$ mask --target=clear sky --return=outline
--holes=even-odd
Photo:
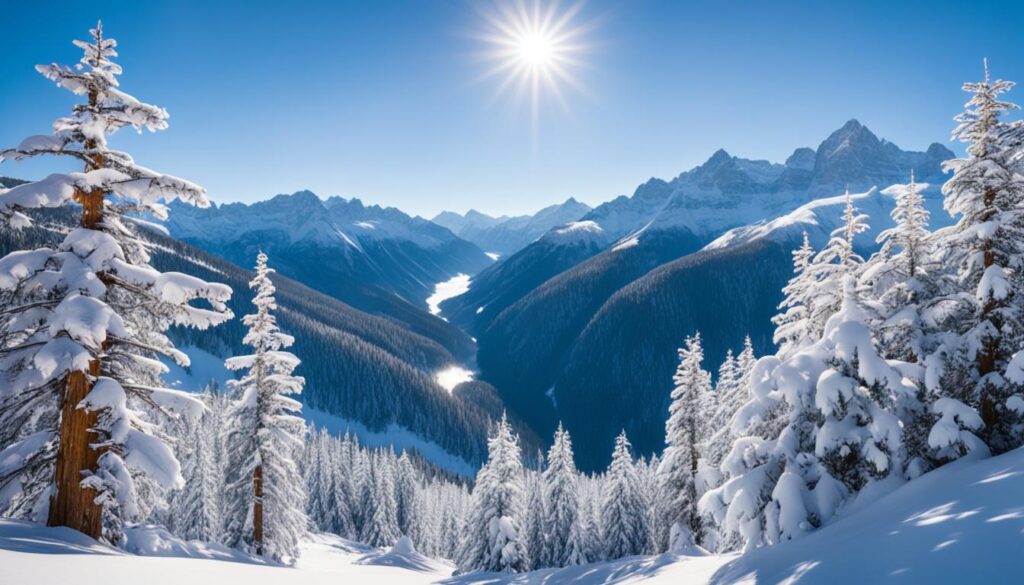
[[[204,184],[215,201],[252,201],[307,188],[323,196],[356,197],[427,216],[447,208],[462,212],[471,207],[490,213],[527,212],[570,196],[594,204],[628,193],[650,176],[669,178],[702,162],[719,146],[738,156],[783,161],[797,146],[814,146],[851,117],[906,149],[924,149],[931,141],[946,141],[965,97],[958,85],[981,77],[981,57],[988,56],[995,76],[1024,81],[1024,2],[863,1],[735,2],[629,0],[585,2],[569,24],[582,30],[573,44],[584,45],[572,70],[580,87],[561,84],[563,103],[542,92],[536,125],[532,121],[530,102],[515,92],[501,90],[503,75],[485,76],[496,64],[480,56],[492,48],[481,37],[503,3],[431,0],[335,2],[80,2],[10,2],[4,10],[4,47],[0,61],[0,146],[14,146],[24,135],[47,133],[52,119],[66,113],[74,99],[33,71],[36,63],[76,63],[81,53],[70,44],[100,18],[120,46],[123,90],[171,111],[171,129],[152,136],[118,135],[112,145],[131,151],[139,163]],[[59,168],[52,161],[0,165],[0,174],[36,179]],[[1024,87],[1010,97],[1024,102]]]

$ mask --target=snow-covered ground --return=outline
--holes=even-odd
[[[432,315],[440,316],[441,310],[439,305],[446,300],[464,294],[469,290],[471,278],[468,274],[459,274],[446,281],[437,283],[433,294],[426,300],[429,311]]]
[[[443,583],[449,585],[701,585],[797,583],[839,585],[858,583],[1020,583],[1024,565],[1024,448],[1002,456],[978,461],[960,461],[916,480],[814,533],[796,541],[754,551],[744,556],[729,555],[632,557],[610,562],[523,574],[476,574],[453,576],[451,564],[425,558],[404,545],[382,552],[329,535],[316,535],[303,545],[300,561],[292,568],[266,566],[219,547],[177,541],[154,527],[128,530],[129,550],[143,552],[139,555],[111,549],[68,529],[58,529],[0,519],[0,583],[16,585],[53,585],[74,582],[101,582],[107,585],[188,585],[244,583],[248,585],[292,585],[352,583],[374,585]]]

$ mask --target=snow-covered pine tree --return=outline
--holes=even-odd
[[[773,355],[760,359],[754,369],[750,400],[735,416],[732,427],[739,437],[721,466],[728,479],[722,486],[708,492],[700,502],[701,510],[715,518],[723,534],[740,536],[747,549],[792,539],[828,521],[845,500],[871,480],[902,471],[903,456],[899,421],[891,411],[893,405],[912,398],[916,388],[908,379],[916,374],[912,365],[880,357],[869,330],[870,320],[858,297],[854,274],[843,275],[843,301],[839,311],[828,320],[822,339],[801,349],[784,361]]]
[[[547,536],[548,522],[545,512],[544,492],[540,473],[528,469],[525,474],[524,484],[526,496],[522,522],[521,537],[526,554],[527,564],[527,570],[534,570],[550,566],[547,560],[550,555],[548,549],[549,544]]]
[[[649,523],[642,490],[631,452],[631,446],[624,431],[616,439],[612,461],[602,483],[600,516],[601,526],[600,533],[604,559],[610,560],[633,555],[645,554],[649,550],[651,542]]]
[[[523,469],[518,439],[504,414],[488,442],[488,460],[478,473],[472,495],[472,504],[465,523],[464,536],[459,555],[459,570],[464,573],[473,571],[518,572],[524,571],[527,565],[526,551],[519,533],[524,505]]]
[[[1021,349],[1024,336],[1024,293],[1024,181],[1020,169],[1022,123],[1003,121],[1002,116],[1018,107],[999,98],[1014,86],[1013,82],[991,79],[986,61],[984,80],[962,86],[971,96],[964,112],[957,116],[953,138],[968,143],[967,157],[948,161],[943,168],[954,173],[943,187],[945,209],[958,220],[954,226],[935,232],[930,242],[936,254],[935,264],[952,269],[940,281],[940,294],[928,301],[925,310],[936,342],[926,358],[928,391],[934,396],[933,409],[938,418],[928,438],[939,460],[953,459],[982,446],[975,439],[975,432],[992,452],[999,453],[1022,445],[1022,435],[1016,428],[1021,417],[1006,403],[1021,388],[1005,375],[1012,356]]]
[[[352,469],[351,449],[347,432],[343,439],[339,441],[332,439],[332,447],[328,452],[328,459],[326,463],[329,467],[333,493],[330,501],[333,507],[331,530],[336,534],[348,538],[354,538],[356,534],[354,524],[352,512],[352,495],[354,490],[351,473]]]
[[[809,267],[804,271],[813,274],[814,282],[808,292],[806,304],[807,310],[807,338],[811,343],[820,339],[828,319],[841,308],[843,297],[843,284],[845,275],[857,273],[863,263],[863,259],[856,252],[854,246],[854,238],[859,234],[869,229],[867,216],[859,213],[854,205],[851,194],[847,191],[845,195],[845,204],[843,216],[843,225],[834,230],[828,243],[814,258]],[[780,358],[785,359],[788,355],[784,354]]]
[[[830,475],[840,481],[850,493],[857,492],[871,480],[893,473],[901,474],[904,457],[900,424],[893,412],[896,405],[914,399],[916,387],[905,375],[915,369],[904,363],[885,360],[878,352],[869,327],[871,319],[857,295],[855,275],[847,274],[843,283],[844,296],[841,310],[829,320],[823,341],[819,344],[818,359],[829,366],[818,375],[814,395],[814,403],[823,419],[815,434],[815,455]]]
[[[663,454],[658,475],[663,486],[661,494],[668,499],[666,509],[670,515],[662,519],[670,528],[669,549],[674,549],[701,542],[702,538],[701,519],[697,509],[698,498],[697,473],[701,456],[700,449],[707,438],[708,422],[707,400],[712,392],[710,374],[702,368],[703,352],[699,332],[686,339],[686,347],[679,350],[680,362],[674,377],[675,387],[671,394],[670,415],[666,423],[666,448]]]
[[[378,455],[372,469],[372,497],[374,503],[371,514],[364,528],[362,541],[376,547],[391,547],[401,536],[398,525],[397,514],[397,505],[395,497],[395,475],[396,459],[393,452],[389,451],[382,455]]]
[[[755,356],[750,336],[746,335],[744,341],[744,348],[736,358],[736,362],[738,385],[741,391],[745,392],[749,386],[754,366],[757,360]]]
[[[185,486],[173,495],[171,516],[175,535],[187,540],[196,540],[204,542],[217,542],[220,532],[220,501],[223,482],[217,454],[220,417],[216,411],[218,407],[214,394],[208,388],[203,395],[203,401],[209,406],[203,417],[186,420],[181,426],[184,434],[178,438],[179,454]]]
[[[708,491],[718,487],[724,479],[721,469],[722,463],[731,449],[736,438],[731,425],[732,420],[749,398],[748,390],[754,359],[751,341],[748,335],[739,358],[734,358],[731,349],[727,353],[726,359],[719,370],[719,376],[715,387],[716,407],[709,418],[708,428],[711,435],[701,449],[702,459],[699,465],[698,482],[698,493],[702,495]],[[737,539],[721,535],[713,519],[702,513],[703,547],[713,551],[733,550],[740,544]]]
[[[419,546],[421,545],[419,527],[421,512],[418,495],[419,489],[418,473],[412,463],[407,453],[403,451],[397,462],[397,469],[395,485],[397,524],[400,533],[409,537]]]
[[[772,323],[776,326],[773,341],[778,347],[780,357],[785,357],[807,342],[811,341],[810,318],[808,305],[819,275],[808,269],[814,256],[814,251],[810,244],[808,234],[804,230],[802,245],[793,252],[793,276],[783,290],[784,298],[777,309],[784,311],[772,318]]]
[[[310,428],[305,446],[304,465],[307,497],[306,512],[312,526],[324,532],[331,529],[332,504],[329,499],[333,489],[330,473],[329,463],[325,461],[328,457],[326,432]]]
[[[301,404],[287,395],[301,393],[304,379],[292,373],[300,362],[296,356],[283,350],[294,343],[294,338],[280,331],[273,312],[277,308],[266,254],[259,252],[255,272],[249,286],[257,291],[253,300],[257,312],[242,317],[249,330],[242,341],[254,349],[254,354],[229,358],[225,363],[229,369],[247,371],[241,379],[228,382],[236,397],[227,416],[226,442],[228,455],[224,513],[224,540],[229,546],[240,547],[276,562],[294,562],[299,553],[298,546],[307,526],[304,482],[296,464],[303,450],[305,426],[299,415]]]
[[[90,32],[92,42],[74,41],[85,53],[76,69],[54,64],[37,66],[38,71],[61,87],[87,99],[68,116],[55,120],[52,135],[28,137],[16,148],[0,151],[0,157],[17,160],[42,156],[70,157],[84,165],[83,171],[50,175],[41,181],[20,185],[0,194],[0,223],[15,229],[31,225],[30,210],[80,205],[81,225],[69,232],[58,247],[13,252],[0,260],[0,446],[0,513],[43,521],[54,526],[67,526],[98,539],[121,542],[123,521],[141,516],[137,486],[181,486],[179,465],[151,414],[181,412],[197,415],[202,411],[201,401],[162,386],[159,375],[166,369],[155,357],[162,356],[186,366],[189,358],[175,348],[164,333],[172,324],[204,328],[228,320],[230,288],[178,273],[160,273],[151,266],[146,246],[134,233],[137,213],[166,217],[165,203],[177,199],[205,207],[209,205],[202,187],[137,165],[129,154],[108,148],[107,136],[125,127],[154,131],[167,128],[167,111],[141,102],[119,89],[120,66],[114,63],[116,41],[105,37],[100,24]]]
[[[358,438],[354,438],[352,446],[353,460],[352,468],[353,472],[354,496],[355,505],[352,510],[356,534],[362,535],[365,528],[372,516],[374,503],[373,494],[372,460],[368,451],[359,447]]]
[[[579,507],[578,474],[574,461],[571,438],[560,422],[547,455],[547,466],[543,474],[543,487],[545,495],[548,541],[547,554],[543,561],[545,566],[562,567],[577,563],[585,554],[577,527],[579,520]]]

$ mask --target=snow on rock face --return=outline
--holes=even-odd
[[[791,212],[771,220],[758,222],[729,230],[708,244],[705,249],[723,249],[763,239],[779,242],[798,243],[806,230],[812,246],[819,250],[827,242],[832,231],[838,227],[842,220],[842,210],[845,203],[845,195],[837,195],[814,200],[799,207]],[[873,189],[863,193],[851,195],[852,201],[859,212],[869,216],[870,229],[858,234],[854,241],[857,249],[873,249],[879,233],[894,226],[890,215],[895,204],[895,197],[898,191],[907,187],[902,184],[895,184],[880,191]],[[924,195],[924,203],[931,216],[930,225],[932,230],[952,224],[952,219],[942,208],[942,198],[940,193],[925,183],[917,183],[918,191]]]

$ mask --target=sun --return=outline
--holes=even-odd
[[[563,8],[557,1],[545,2],[538,0],[511,0],[502,4],[495,5],[493,10],[484,14],[487,31],[482,37],[489,47],[484,56],[490,65],[485,76],[502,78],[498,88],[500,93],[512,91],[529,103],[535,126],[541,101],[546,96],[551,96],[566,108],[565,93],[567,88],[581,88],[576,74],[583,64],[582,58],[586,48],[584,34],[588,27],[577,22],[582,2]]]

